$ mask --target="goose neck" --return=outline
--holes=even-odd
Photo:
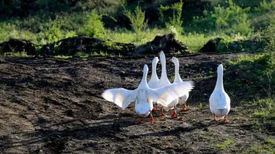
[[[158,64],[154,63],[152,66],[152,77],[156,79],[157,79],[156,66]]]
[[[223,80],[223,72],[224,71],[220,70],[218,72],[217,80],[215,88],[215,90],[222,91],[224,91]]]
[[[162,69],[161,78],[164,78],[166,76],[167,78],[166,66],[166,62],[165,57],[161,57],[161,61]]]
[[[143,76],[141,82],[139,86],[139,88],[144,88],[148,87],[147,80],[147,76],[148,72],[143,72]]]
[[[179,64],[177,63],[175,63],[175,81],[181,81],[181,78],[179,74]]]

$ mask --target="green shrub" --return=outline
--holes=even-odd
[[[169,16],[169,21],[165,23],[165,24],[167,28],[171,27],[175,27],[178,32],[181,33],[183,30],[182,26],[183,22],[182,18],[181,20],[182,16],[182,10],[183,4],[182,0],[178,3],[176,3],[172,4],[171,8],[173,11],[173,16],[171,19]]]
[[[53,22],[51,26],[50,25],[49,29],[46,34],[47,40],[50,42],[55,42],[59,40],[62,36],[62,33],[60,24],[56,22]]]
[[[269,26],[265,29],[263,33],[265,38],[265,40],[267,44],[265,48],[265,51],[270,52],[271,52],[275,51],[275,21],[273,18],[273,21],[271,21]]]
[[[87,14],[86,17],[84,24],[84,26],[80,28],[79,32],[78,30],[78,35],[84,36],[99,37],[105,34],[105,32],[104,23],[100,20],[102,20],[102,15],[100,15],[95,11],[97,10],[93,10],[92,12]]]
[[[172,4],[171,6],[163,6],[161,5],[159,9],[160,19],[162,22],[166,22],[165,23],[166,28],[171,29],[171,27],[175,28],[177,32],[181,33],[183,30],[182,26],[183,22],[182,17],[182,10],[183,4],[182,0],[180,0],[180,2]],[[170,9],[172,12],[172,18],[167,15],[166,13],[169,12]],[[164,13],[167,17],[168,16],[168,19],[165,19]]]
[[[248,18],[247,12],[251,9],[248,7],[244,9],[241,7],[237,5],[231,0],[230,0],[228,1],[229,5],[228,7],[222,7],[220,6],[214,7],[214,11],[211,16],[215,19],[215,23],[218,31],[224,31],[227,33],[232,33],[236,34],[238,33],[249,36],[252,30],[251,26],[251,22]]]
[[[266,0],[262,0],[264,1],[260,2],[260,4],[257,8],[256,6],[254,10],[260,12],[266,12],[275,8],[275,1],[271,1],[270,3],[267,3]]]
[[[228,19],[229,21],[229,17],[231,13],[231,12],[230,8],[226,8],[222,7],[219,5],[216,7],[214,7],[214,14],[213,12],[212,17],[216,18],[215,19],[215,22],[217,30],[219,30],[219,31],[228,27],[229,26]]]
[[[131,23],[131,26],[134,31],[135,31],[136,35],[136,40],[140,40],[141,38],[141,32],[144,31],[147,26],[148,20],[145,19],[145,12],[141,10],[142,9],[138,6],[137,6],[134,12],[135,13],[131,13],[131,11],[127,10],[126,9],[124,13],[125,15],[126,16],[127,16]]]

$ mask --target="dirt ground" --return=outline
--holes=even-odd
[[[135,89],[141,80],[143,64],[148,64],[151,72],[151,65],[152,55],[144,57],[130,58],[117,58],[99,57],[64,59],[50,58],[44,59],[22,58],[0,58],[0,153],[7,154],[24,154],[29,153],[40,154],[63,153],[167,153],[236,153],[243,152],[247,148],[263,142],[267,135],[254,132],[246,117],[238,107],[238,103],[232,99],[232,109],[229,115],[230,123],[222,124],[213,121],[208,104],[208,100],[216,82],[216,69],[218,64],[237,58],[236,54],[219,55],[192,54],[184,56],[178,56],[180,64],[180,73],[183,80],[194,80],[195,88],[190,94],[187,111],[181,111],[179,106],[178,110],[179,118],[171,118],[172,111],[166,112],[166,118],[159,117],[159,111],[154,111],[155,124],[149,124],[149,118],[138,118],[134,111],[133,104],[124,111],[116,105],[101,98],[101,94],[105,89],[121,87],[129,89]],[[167,60],[168,75],[173,81],[174,66],[168,55]],[[223,149],[217,146],[227,140],[235,141]],[[215,73],[212,78],[205,78],[205,74],[211,71]],[[157,71],[159,75],[161,66],[159,63]],[[203,103],[203,108],[199,109],[199,103]]]

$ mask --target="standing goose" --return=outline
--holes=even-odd
[[[163,51],[161,51],[160,54],[160,59],[162,67],[162,71],[161,76],[159,83],[159,87],[170,85],[171,85],[171,84],[167,76],[166,65],[166,59],[165,55]],[[178,98],[176,98],[176,99],[170,102],[167,102],[167,105],[163,107],[169,108],[174,108],[174,109],[173,113],[171,117],[176,118],[177,116],[176,110],[176,106],[178,103]],[[163,108],[162,108],[161,112],[161,116],[165,116],[163,112]]]
[[[172,57],[171,61],[174,63],[175,67],[175,78],[173,84],[174,84],[178,83],[183,82],[179,74],[179,63],[178,58],[174,57]],[[186,102],[189,96],[189,93],[186,94],[182,97],[179,98],[179,104],[184,104],[184,105],[182,109],[184,111],[188,110],[187,109],[187,107]]]
[[[176,98],[183,96],[182,93],[185,93],[190,91],[193,87],[193,83],[192,81],[188,81],[173,85],[165,86],[161,88],[155,89],[150,89],[147,83],[148,66],[145,63],[143,70],[143,76],[141,81],[138,87],[134,90],[129,90],[122,88],[107,89],[102,93],[102,97],[106,100],[112,102],[113,102],[124,110],[124,109],[128,107],[131,102],[135,102],[135,110],[138,115],[145,117],[149,115],[150,113],[150,122],[154,124],[154,120],[152,115],[153,103],[151,103],[155,101],[157,102],[164,106],[167,106],[166,102],[170,102],[174,100]]]
[[[214,90],[211,95],[209,100],[210,104],[210,110],[213,114],[214,115],[214,119],[215,121],[217,120],[216,117],[224,118],[224,121],[222,122],[226,123],[227,122],[227,118],[226,117],[230,110],[230,98],[226,92],[225,92],[223,84],[223,66],[224,65],[220,64],[217,69],[218,76],[217,79],[216,85]]]
[[[148,86],[153,89],[160,87],[158,86],[159,82],[159,79],[157,75],[156,68],[157,64],[159,60],[158,57],[154,57],[153,61],[152,62],[152,72],[151,77],[148,83]],[[155,104],[155,106],[153,110],[157,111],[158,109],[157,104]]]

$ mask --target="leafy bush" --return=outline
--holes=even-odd
[[[269,26],[265,29],[263,33],[267,44],[265,48],[265,49],[267,52],[271,52],[275,51],[275,21],[273,18],[273,21],[271,21]]]
[[[93,10],[92,12],[87,14],[86,17],[84,24],[84,26],[78,31],[78,35],[82,35],[94,37],[99,37],[103,35],[104,35],[105,31],[104,24],[101,20],[102,20],[102,15],[100,15],[95,11],[97,10]]]
[[[131,11],[127,10],[125,10],[124,14],[127,16],[131,23],[131,26],[134,31],[135,31],[136,35],[137,35],[136,40],[138,40],[142,37],[140,36],[142,31],[147,27],[148,20],[145,19],[145,12],[141,10],[142,9],[138,6],[137,6],[134,12],[135,13],[131,13]]]
[[[177,32],[181,33],[183,30],[182,26],[183,22],[182,17],[182,10],[183,4],[182,0],[180,0],[180,2],[172,4],[171,6],[163,6],[161,5],[159,9],[160,16],[160,20],[163,22],[165,21],[166,28],[169,28],[174,27],[177,31]],[[164,17],[164,15],[168,10],[172,10],[172,18],[170,17],[169,16],[167,22]],[[168,16],[167,14],[166,16]]]
[[[236,34],[239,33],[243,35],[249,35],[251,32],[252,31],[251,26],[251,22],[248,18],[247,12],[251,9],[249,7],[244,9],[241,7],[237,5],[231,0],[229,0],[228,3],[229,3],[229,7],[222,7],[220,6],[214,7],[214,11],[211,16],[214,18],[215,18],[215,22],[217,29],[217,30],[221,31],[222,30],[227,32],[228,33],[232,33]]]
[[[273,1],[272,1],[269,3],[266,2],[266,0],[262,0],[264,1],[260,2],[260,5],[254,9],[255,11],[264,12],[274,9],[275,9],[275,2]]]

